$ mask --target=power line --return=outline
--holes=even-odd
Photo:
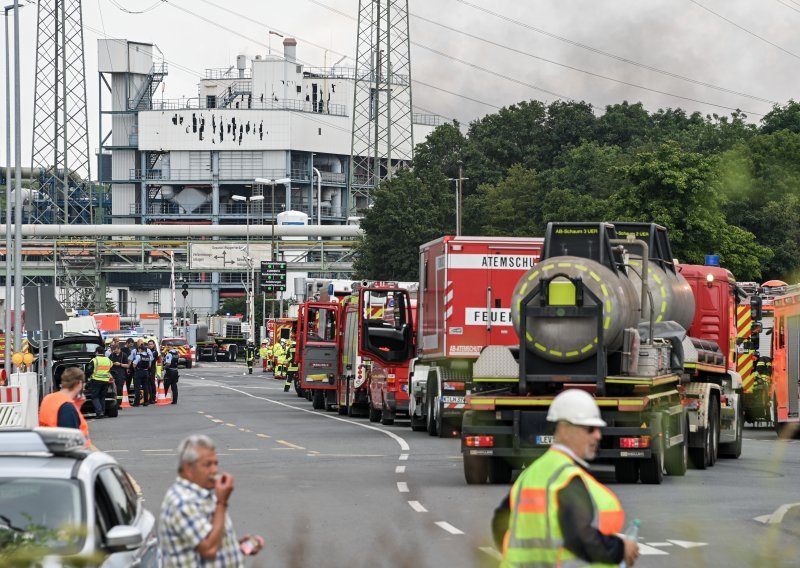
[[[800,55],[786,49],[753,32],[720,14],[714,11],[695,0],[687,0],[690,2],[741,30],[750,35],[768,44],[793,57],[800,59]]]
[[[464,0],[455,0],[455,1],[474,9],[518,26],[551,38],[612,59],[634,66],[667,76],[716,90],[755,100],[765,101],[759,97],[692,78],[665,70],[596,48],[536,27],[521,21]]]
[[[158,0],[153,4],[149,7],[138,11],[130,10],[121,5],[115,0],[109,0],[110,3],[116,7],[121,11],[133,15],[139,15],[144,14],[153,10],[162,5],[162,0]]]
[[[522,55],[548,63],[599,78],[640,89],[684,100],[735,111],[740,109],[710,102],[657,89],[618,79],[583,69],[542,57],[537,55],[472,34],[415,14],[411,14],[413,17],[448,30],[488,44],[497,47]],[[751,97],[769,104],[776,104],[776,102],[755,97]],[[764,115],[749,111],[743,111],[752,114],[760,116]]]
[[[781,1],[783,0],[776,0],[778,3],[796,12],[800,13],[800,9],[798,9],[797,4],[798,3],[793,2],[792,4],[786,4],[788,3]]]

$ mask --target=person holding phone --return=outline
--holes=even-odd
[[[234,489],[234,477],[227,473],[219,473],[219,465],[214,442],[205,435],[191,435],[182,441],[178,447],[179,463],[178,470],[179,476],[167,492],[162,504],[159,525],[159,543],[163,568],[205,566],[233,567],[244,566],[244,555],[255,555],[263,548],[264,542],[260,536],[247,535],[237,540],[230,517],[227,512],[230,497]]]

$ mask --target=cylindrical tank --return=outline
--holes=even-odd
[[[208,324],[200,322],[197,326],[196,334],[198,342],[204,342],[208,341]]]
[[[688,329],[693,321],[695,309],[694,297],[691,287],[682,275],[664,269],[658,262],[648,261],[648,287],[653,299],[654,323],[671,320],[680,324],[684,329]],[[629,271],[629,277],[635,288],[637,297],[641,299],[641,257],[632,255],[629,262],[634,269]],[[650,303],[646,301],[645,310],[641,315],[641,321],[649,321],[650,313]]]
[[[538,286],[542,277],[562,274],[569,278],[580,277],[585,285],[600,301],[603,307],[603,345],[612,351],[620,348],[624,329],[636,326],[640,314],[638,298],[632,282],[624,275],[617,275],[608,268],[590,259],[568,256],[548,258],[540,263],[522,277],[515,289],[511,302],[512,320],[517,331],[520,336],[520,309],[522,299]],[[596,318],[549,317],[528,317],[526,340],[528,348],[544,359],[557,362],[576,362],[586,359],[596,352],[599,344]],[[587,294],[584,300],[590,300]]]

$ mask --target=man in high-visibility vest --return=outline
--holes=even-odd
[[[61,386],[60,390],[49,394],[44,397],[39,408],[39,425],[47,427],[67,427],[80,429],[86,438],[88,447],[90,442],[88,426],[79,408],[83,402],[83,394],[85,377],[82,369],[71,367],[64,370],[61,376]]]
[[[283,368],[282,362],[284,358],[285,352],[285,348],[284,346],[286,341],[285,339],[281,339],[280,343],[276,343],[273,348],[274,362],[274,372],[275,378],[281,378],[283,377],[282,373],[285,371]]]
[[[110,358],[106,356],[104,347],[98,347],[96,350],[96,355],[90,364],[89,395],[93,405],[96,419],[101,419],[105,417],[105,401],[108,390],[109,383],[113,381],[111,370],[113,363]]]
[[[262,361],[262,372],[267,372],[268,359],[270,355],[270,350],[267,346],[267,342],[262,342],[262,343],[259,349],[259,356]]]
[[[522,472],[512,487],[510,494],[495,511],[492,528],[495,540],[503,552],[502,567],[531,566],[580,566],[584,565],[616,567],[624,560],[628,567],[633,566],[639,555],[639,548],[635,541],[615,536],[623,531],[624,513],[615,494],[595,479],[588,471],[588,461],[595,459],[601,437],[600,428],[605,426],[594,398],[586,392],[578,389],[567,389],[553,400],[547,415],[548,421],[557,423],[553,443],[550,449]]]

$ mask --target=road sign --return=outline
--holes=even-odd
[[[228,243],[219,241],[214,243],[189,243],[189,268],[194,270],[198,269],[246,271],[249,267],[247,260],[247,244],[243,242]],[[250,255],[254,263],[259,263],[262,259],[272,257],[270,244],[252,243],[249,246]]]
[[[261,289],[265,292],[286,291],[286,273],[287,267],[286,262],[262,261],[260,268],[260,275],[261,279],[260,283]]]

